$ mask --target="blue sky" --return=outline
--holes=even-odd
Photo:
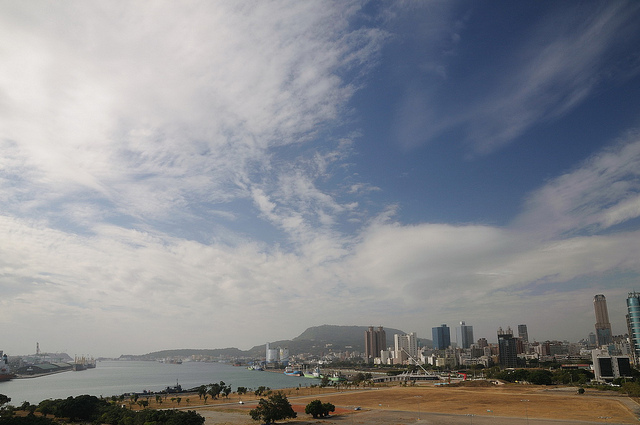
[[[494,341],[497,328],[527,323],[531,338],[580,340],[594,329],[593,295],[606,295],[614,333],[624,333],[625,297],[640,282],[640,102],[639,5],[634,2],[324,2],[80,2],[10,1],[0,4],[0,218],[1,349],[11,353],[33,353],[37,341],[43,350],[112,356],[171,348],[246,348],[269,341],[292,338],[314,325],[383,325],[430,338],[432,327],[464,321],[480,336]]]

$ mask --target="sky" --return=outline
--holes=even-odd
[[[42,351],[110,357],[177,348],[249,348],[270,341],[292,339],[313,325],[385,326],[431,338],[431,328],[463,321],[474,327],[474,337],[496,341],[496,329],[528,324],[530,339],[578,341],[594,331],[593,295],[605,294],[614,334],[625,334],[626,294],[640,289],[640,27],[639,2],[348,1],[79,1],[0,1],[0,349],[12,355],[34,353],[38,342]]]

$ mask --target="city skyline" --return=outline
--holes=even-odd
[[[527,324],[529,339],[578,341],[594,331],[593,295],[605,293],[613,335],[626,333],[626,296],[640,284],[640,63],[640,2],[494,2],[244,1],[131,3],[71,0],[67,2],[10,0],[0,3],[0,210],[0,349],[10,354],[32,352],[37,340],[42,349],[111,357],[176,348],[249,348],[258,342],[284,340],[322,323],[365,326],[376,323],[426,336],[440,323],[473,325],[474,338],[495,338],[496,328]]]

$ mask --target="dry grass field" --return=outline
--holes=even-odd
[[[497,386],[475,387],[434,386],[430,385],[410,387],[394,386],[336,392],[334,389],[306,388],[284,390],[296,411],[300,412],[297,420],[287,422],[297,424],[336,423],[335,418],[348,418],[352,424],[355,418],[368,416],[366,421],[357,423],[394,424],[414,422],[422,417],[422,423],[466,423],[470,419],[472,423],[516,423],[516,418],[521,418],[522,423],[535,423],[539,420],[568,420],[577,423],[609,423],[624,424],[637,423],[640,412],[640,407],[633,399],[611,392],[588,390],[585,394],[579,395],[576,388],[548,387],[509,384]],[[256,405],[256,396],[246,395],[242,397],[244,404],[238,404],[238,394],[233,394],[226,400],[209,400],[205,406],[197,395],[190,396],[188,403],[183,395],[179,406],[169,398],[159,406],[155,406],[155,400],[150,400],[150,407],[177,407],[197,410],[207,418],[207,424],[252,424],[247,411]],[[332,421],[322,420],[313,421],[304,412],[304,405],[315,399],[333,403],[337,408]],[[452,415],[462,419],[458,422],[446,422],[443,415],[434,422],[427,421],[430,414]],[[414,419],[401,421],[398,417],[403,416]],[[362,408],[356,412],[355,407]]]

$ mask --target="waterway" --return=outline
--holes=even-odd
[[[182,364],[167,364],[150,361],[100,361],[96,368],[76,372],[72,371],[33,378],[17,379],[0,383],[0,393],[12,398],[10,404],[18,406],[25,401],[35,404],[45,399],[57,399],[86,394],[107,397],[126,393],[148,391],[160,391],[168,387],[172,387],[179,383],[183,389],[190,389],[204,384],[224,382],[232,387],[233,392],[239,387],[254,389],[261,386],[277,389],[311,385],[319,382],[310,378],[288,376],[281,373],[262,371],[252,371],[242,367],[236,367],[223,363],[186,362]]]

